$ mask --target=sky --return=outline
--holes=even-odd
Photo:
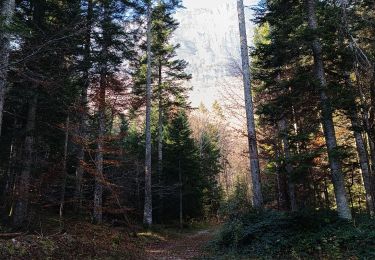
[[[198,106],[202,101],[208,108],[216,100],[220,101],[222,85],[229,81],[231,76],[230,65],[234,62],[238,62],[240,50],[239,48],[238,21],[236,7],[236,0],[183,0],[183,4],[186,8],[180,10],[176,15],[176,19],[180,22],[180,26],[176,33],[176,42],[180,43],[181,47],[177,53],[180,58],[184,59],[190,63],[188,70],[192,74],[193,78],[189,84],[193,86],[193,90],[190,94],[190,100],[193,106]],[[250,21],[251,13],[248,9],[246,13],[246,20],[248,31],[249,45],[252,38],[253,25]],[[259,0],[244,0],[245,6],[255,5]]]
[[[236,0],[183,0],[183,3],[185,7],[190,8],[211,8],[211,9],[218,5],[227,3],[231,2],[235,2],[236,4]],[[253,5],[257,3],[257,1],[251,0],[244,0],[244,5]]]

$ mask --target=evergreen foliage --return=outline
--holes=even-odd
[[[373,240],[375,235],[373,231],[374,221],[363,216],[359,217],[356,221],[355,224],[338,219],[334,212],[330,211],[303,211],[296,213],[290,213],[271,211],[266,211],[261,214],[249,211],[231,215],[229,219],[222,228],[215,241],[214,247],[219,247],[223,255],[223,259],[232,255],[239,259],[249,256],[264,259],[284,258],[291,259],[322,259],[360,258],[367,259],[372,258],[375,252],[375,246]],[[233,253],[223,253],[228,251]]]

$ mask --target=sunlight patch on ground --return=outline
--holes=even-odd
[[[156,240],[166,241],[166,238],[158,234],[151,232],[139,232],[141,233],[137,233],[137,236],[141,237],[148,238]]]

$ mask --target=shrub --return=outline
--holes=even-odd
[[[222,201],[222,202],[218,211],[219,217],[224,220],[236,218],[248,212],[251,207],[251,203],[249,197],[249,192],[248,187],[245,181],[237,180],[233,193],[226,199],[228,200]]]
[[[354,222],[349,222],[338,219],[335,213],[330,211],[322,212],[321,211],[290,213],[271,211],[265,211],[261,213],[257,213],[250,210],[242,215],[231,215],[223,226],[216,238],[213,245],[222,251],[230,249],[231,251],[235,250],[239,255],[244,255],[256,258],[311,259],[312,258],[335,259],[375,259],[375,221],[366,217],[360,217]]]

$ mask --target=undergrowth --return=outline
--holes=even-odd
[[[352,222],[350,222],[338,219],[335,212],[329,211],[307,211],[295,213],[288,213],[269,210],[259,213],[253,211],[241,212],[232,211],[215,239],[211,244],[216,253],[220,251],[223,259],[273,259],[277,258],[288,259],[375,259],[375,221],[365,216],[359,216]]]
[[[112,227],[108,225],[93,225],[89,223],[81,221],[72,221],[65,224],[65,230],[57,233],[53,233],[49,230],[44,228],[45,233],[23,233],[12,238],[2,238],[0,235],[0,259],[144,259],[144,250],[139,239],[133,238],[128,229],[117,227]]]

